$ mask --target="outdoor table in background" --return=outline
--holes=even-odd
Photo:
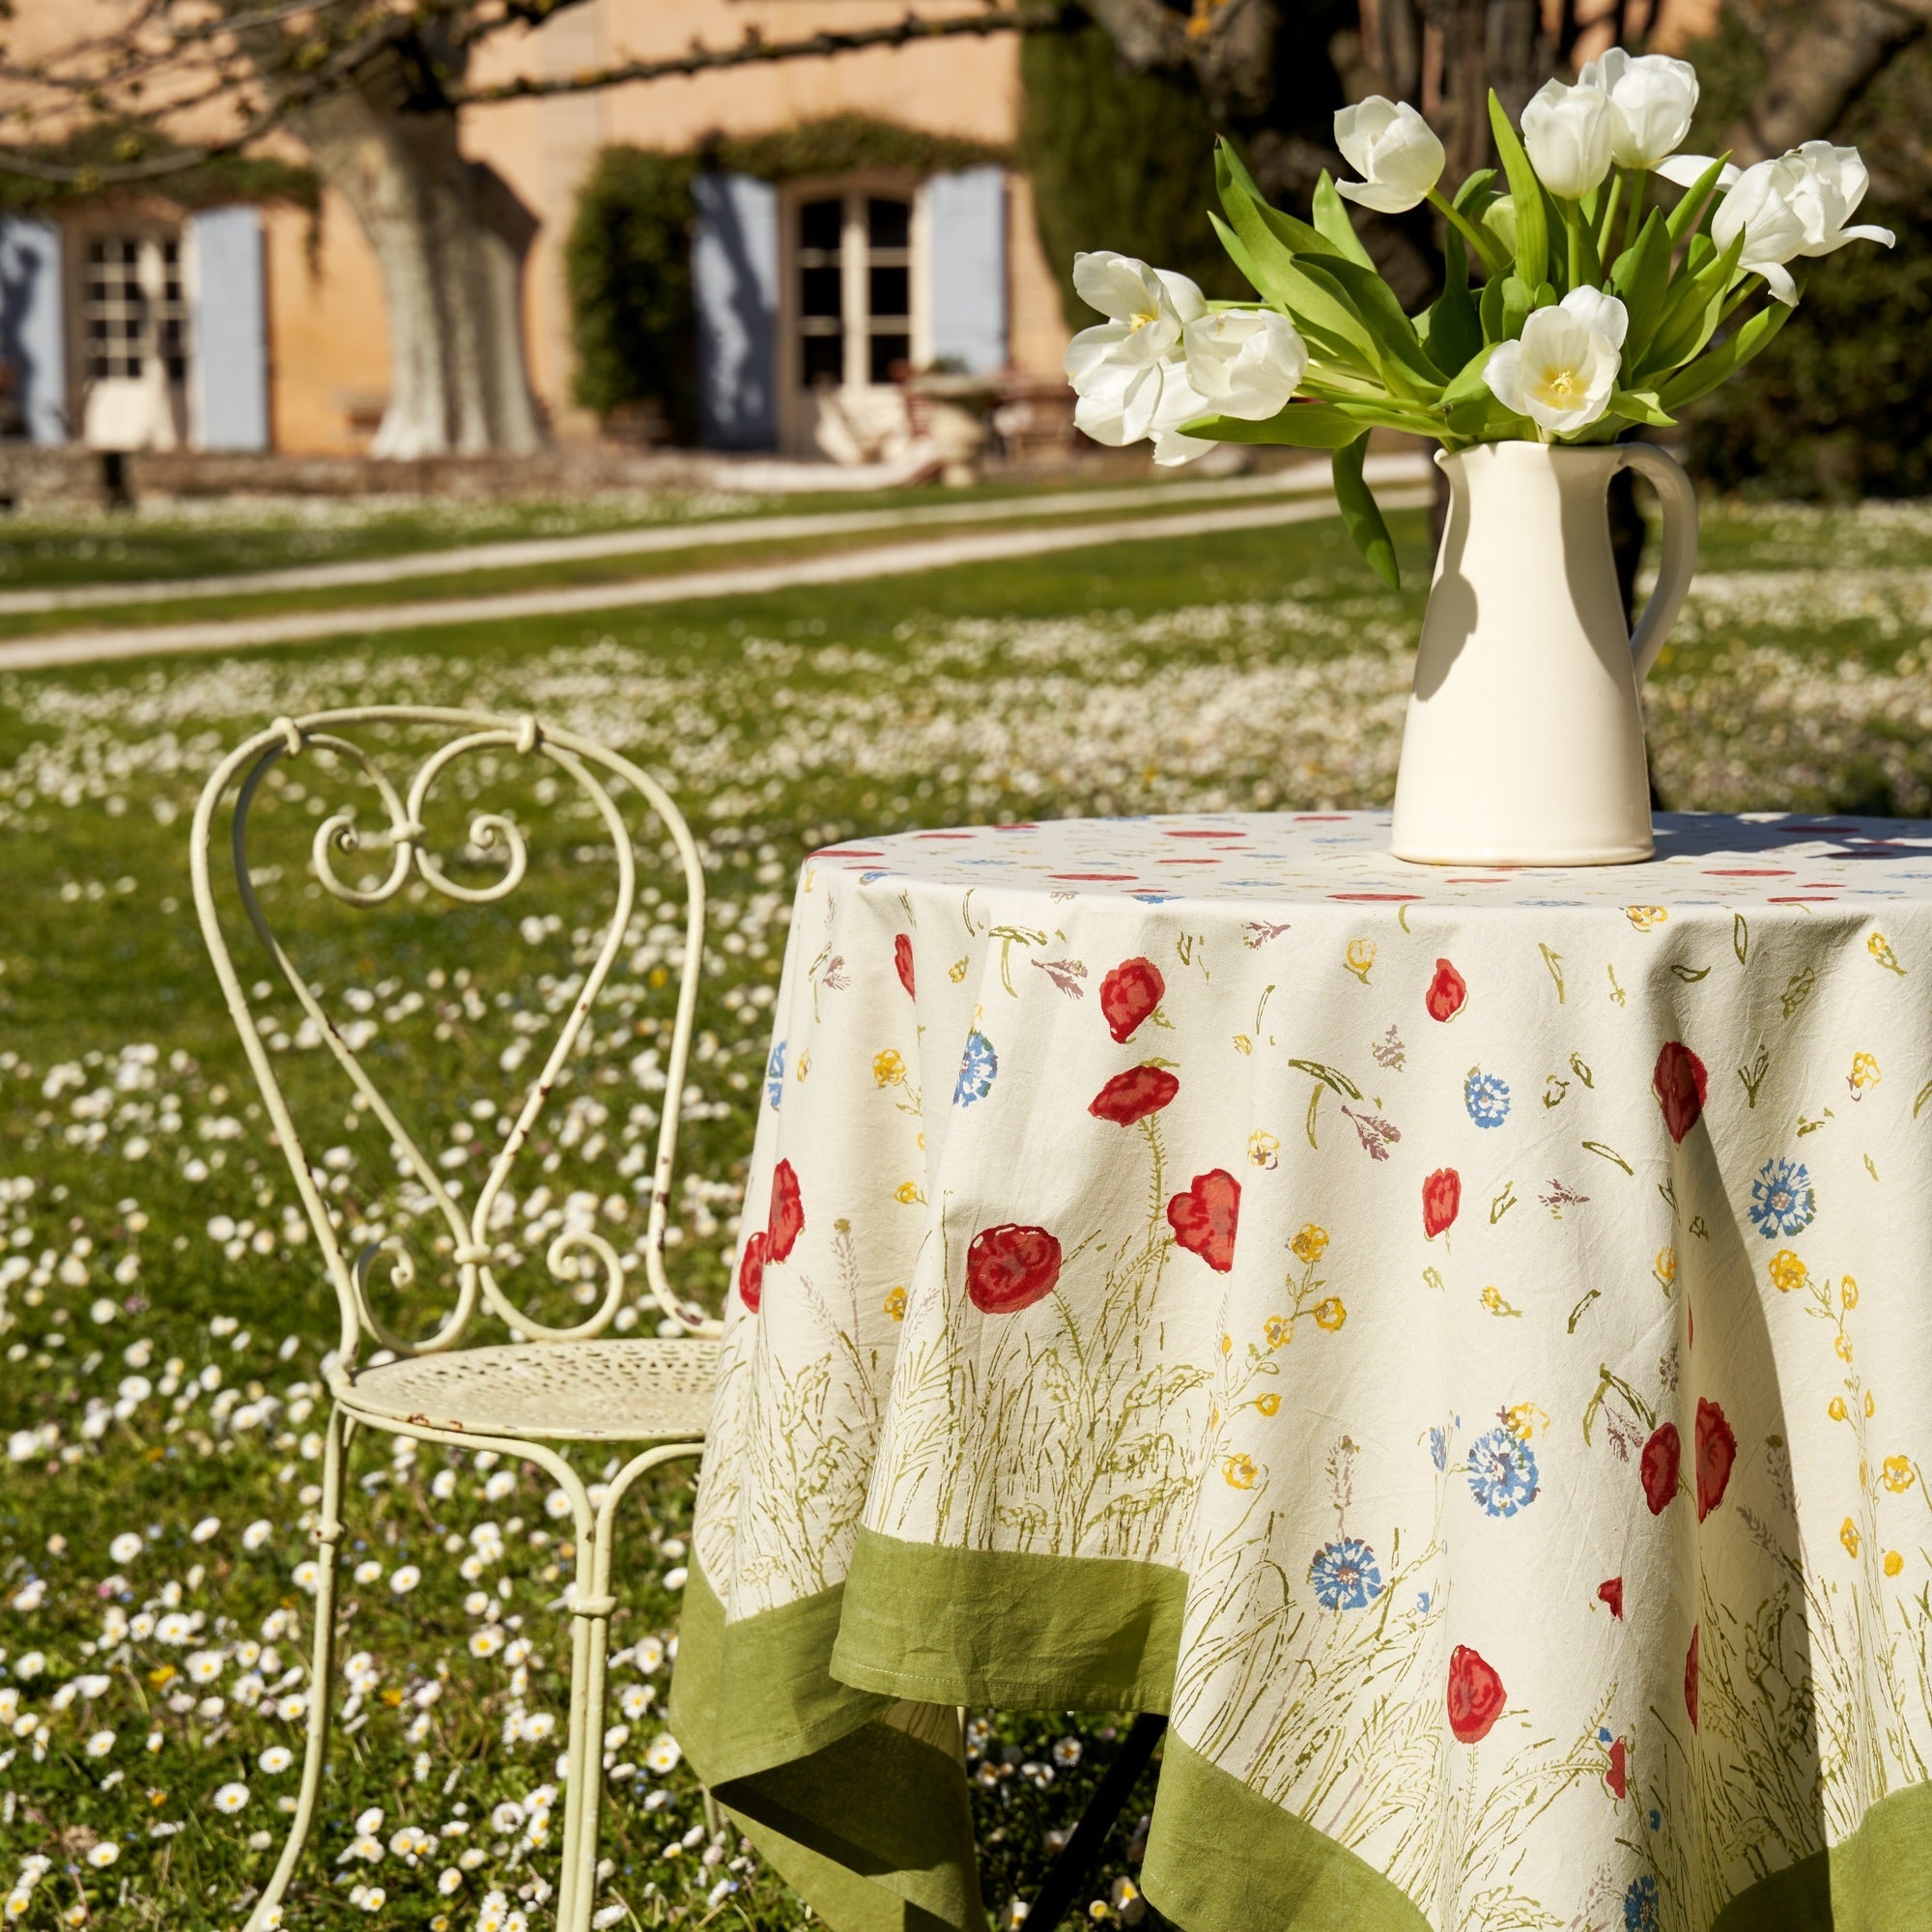
[[[1150,1901],[1189,1932],[1550,1926],[1641,1932],[1932,1925],[1932,826],[1664,816],[1653,863],[1598,870],[1432,871],[1389,859],[1384,815],[1147,817],[901,835],[816,853],[797,895],[695,1538],[671,1719],[697,1771],[834,1927],[982,1925],[954,1706],[1172,1712],[1143,1881]]]

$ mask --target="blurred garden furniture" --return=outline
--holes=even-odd
[[[425,707],[375,706],[279,720],[231,752],[206,784],[194,819],[191,860],[196,901],[209,952],[337,1297],[341,1333],[326,1370],[333,1406],[326,1429],[306,1753],[295,1822],[272,1877],[247,1917],[248,1932],[271,1926],[315,1816],[332,1704],[335,1605],[345,1463],[353,1435],[364,1429],[494,1452],[539,1464],[566,1495],[576,1539],[567,1803],[556,1921],[561,1932],[584,1932],[594,1904],[615,1512],[637,1480],[665,1462],[700,1455],[716,1378],[718,1324],[676,1298],[664,1271],[663,1245],[702,946],[705,891],[696,847],[671,798],[636,763],[589,740],[535,720]],[[265,780],[284,760],[321,765],[309,784],[360,780],[382,808],[380,879],[346,882],[336,865],[364,845],[350,810],[335,810],[315,833],[311,867],[320,890],[356,914],[382,908],[416,881],[442,899],[479,907],[504,901],[525,881],[526,835],[507,814],[484,811],[469,820],[470,858],[495,857],[502,869],[480,885],[452,879],[433,850],[423,820],[438,781],[456,761],[480,755],[527,763],[561,780],[598,819],[614,851],[615,889],[601,945],[469,1207],[420,1146],[331,1018],[262,907],[248,859],[248,813]],[[637,903],[638,858],[627,811],[641,806],[674,847],[686,902],[644,1255],[648,1288],[671,1339],[631,1339],[608,1333],[628,1296],[619,1255],[596,1229],[566,1226],[544,1257],[552,1280],[590,1282],[595,1305],[582,1321],[554,1326],[534,1319],[500,1274],[504,1242],[491,1216],[610,978]],[[310,1161],[223,929],[211,846],[235,787],[226,824],[237,896],[260,943],[364,1108],[385,1128],[404,1173],[425,1192],[448,1255],[448,1314],[414,1340],[391,1327],[377,1303],[443,1261],[438,1252],[412,1256],[397,1236],[351,1255]],[[622,1464],[596,1500],[559,1445],[650,1444]],[[440,740],[402,786],[378,762],[390,726],[433,730]],[[508,1332],[509,1341],[478,1341],[475,1331],[486,1313]]]
[[[1151,1905],[1189,1932],[1513,1923],[1798,1927],[1822,1896],[1873,1927],[1932,1923],[1932,1600],[1924,1526],[1932,1429],[1922,1270],[1932,1154],[1916,1121],[1932,1063],[1932,825],[1661,815],[1652,862],[1586,870],[1420,869],[1388,856],[1386,813],[1218,814],[904,833],[814,853],[796,898],[696,1520],[670,1720],[695,1769],[833,1927],[982,1926],[969,1792],[1016,1769],[959,1753],[952,1709],[1171,1713],[1141,1883]]]

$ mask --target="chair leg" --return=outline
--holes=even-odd
[[[1052,1932],[1075,1906],[1080,1890],[1098,1862],[1106,1842],[1169,1721],[1163,1714],[1142,1713],[1135,1718],[1127,1737],[1045,1879],[1028,1914],[1026,1922],[1037,1932]]]
[[[610,1612],[614,1605],[610,1596],[589,1597],[584,1587],[587,1577],[580,1574],[578,1598],[573,1609],[573,1662],[570,1724],[569,1774],[556,1932],[587,1932],[596,1898],[596,1872],[603,1780],[604,1727]]]
[[[243,1932],[267,1932],[279,1921],[279,1908],[313,1826],[327,1756],[327,1731],[332,1699],[335,1599],[339,1541],[343,1533],[340,1510],[344,1467],[354,1424],[332,1407],[325,1433],[322,1507],[314,1534],[320,1570],[314,1607],[314,1627],[304,1761],[294,1821],[271,1878],[246,1918]]]

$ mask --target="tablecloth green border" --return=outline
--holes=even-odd
[[[1129,1561],[920,1546],[861,1529],[845,1584],[730,1624],[697,1565],[691,1568],[670,1700],[669,1722],[692,1764],[775,1868],[811,1902],[834,1932],[984,1932],[964,1772],[955,1759],[883,1720],[896,1700],[1052,1710],[1168,1710],[1186,1580],[1177,1569]],[[1142,1883],[1150,1902],[1186,1932],[1430,1932],[1429,1920],[1402,1890],[1355,1854],[1168,1735]],[[1712,1932],[1932,1932],[1932,1784],[1918,1784],[1881,1799],[1848,1838],[1759,1882],[1723,1908]]]

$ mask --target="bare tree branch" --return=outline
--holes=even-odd
[[[1854,99],[1894,54],[1932,24],[1932,0],[1820,0],[1805,24],[1774,57],[1760,91],[1728,143],[1736,162],[1746,166],[1828,133]]]
[[[655,60],[625,62],[570,75],[540,78],[523,77],[483,87],[452,89],[451,100],[464,105],[576,94],[629,83],[777,61],[828,56],[872,47],[896,47],[923,41],[967,36],[980,38],[1044,24],[1027,10],[1002,8],[980,14],[934,20],[910,14],[893,26],[823,33],[794,41],[766,43],[753,31],[735,47],[717,49],[696,44],[684,55]]]

